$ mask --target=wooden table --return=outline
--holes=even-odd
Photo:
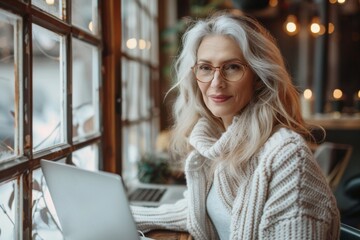
[[[155,231],[150,231],[150,232],[146,234],[146,237],[152,238],[158,240],[193,240],[192,236],[189,233],[185,232],[170,231],[164,230],[153,230]]]

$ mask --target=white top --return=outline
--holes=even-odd
[[[206,206],[208,214],[209,215],[211,220],[214,225],[219,236],[221,240],[225,240],[229,239],[230,235],[230,230],[231,216],[219,197],[216,191],[216,186],[214,186],[215,182],[210,190],[210,191],[207,198]]]

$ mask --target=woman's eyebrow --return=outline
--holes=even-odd
[[[203,59],[198,59],[197,62],[210,63],[211,63],[211,61]]]
[[[221,64],[232,62],[239,62],[243,63],[247,61],[244,60],[239,58],[232,58],[230,59],[226,59],[228,60],[221,61]],[[198,59],[197,62],[208,63],[212,63],[212,61],[211,60],[203,59]]]

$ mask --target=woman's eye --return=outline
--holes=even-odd
[[[239,64],[228,64],[224,66],[224,70],[231,70],[235,71],[240,70],[242,66]]]
[[[211,71],[211,66],[207,65],[200,65],[199,68],[201,71]]]

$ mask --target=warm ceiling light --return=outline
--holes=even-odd
[[[309,89],[305,89],[303,93],[304,98],[307,99],[311,99],[312,95],[312,91]]]
[[[340,4],[343,4],[347,1],[345,0],[338,0],[336,1]]]
[[[321,24],[319,24],[320,28],[320,32],[319,30],[318,35],[322,35],[325,34],[326,30],[325,31],[325,26]]]
[[[127,48],[132,49],[136,48],[137,44],[137,40],[134,38],[130,38],[132,39],[128,39],[126,43]]]
[[[272,7],[276,7],[278,4],[278,0],[270,0],[269,2],[269,6]]]
[[[334,32],[335,28],[334,24],[330,22],[329,21],[328,28],[328,33],[331,34]]]
[[[343,94],[341,90],[339,89],[334,89],[333,93],[333,97],[336,99],[340,99],[341,98]]]
[[[142,39],[140,39],[139,42],[139,49],[143,49],[142,50],[146,48],[146,41]]]
[[[88,25],[89,30],[92,32],[93,32],[93,23],[91,20]]]
[[[319,36],[324,34],[326,33],[326,29],[324,25],[320,23],[320,19],[318,17],[314,17],[312,20],[310,27],[310,29],[311,33],[315,36]],[[335,28],[334,24],[330,22],[328,24],[327,34],[332,34],[334,32]]]
[[[297,20],[296,16],[292,15],[289,15],[286,20],[284,24],[284,26],[285,30],[288,35],[292,36],[298,33],[298,27]]]
[[[318,23],[312,23],[310,27],[311,32],[315,34],[318,34],[320,31],[320,24]]]
[[[287,31],[291,33],[295,32],[297,28],[295,23],[293,22],[288,22],[286,25],[286,27]]]
[[[53,5],[55,2],[55,0],[46,0],[46,3],[49,5]]]
[[[311,33],[315,36],[321,35],[325,33],[325,27],[320,24],[320,20],[319,17],[313,17],[310,25],[310,29]]]
[[[330,0],[328,1],[332,4],[334,4],[338,1],[336,0]]]

